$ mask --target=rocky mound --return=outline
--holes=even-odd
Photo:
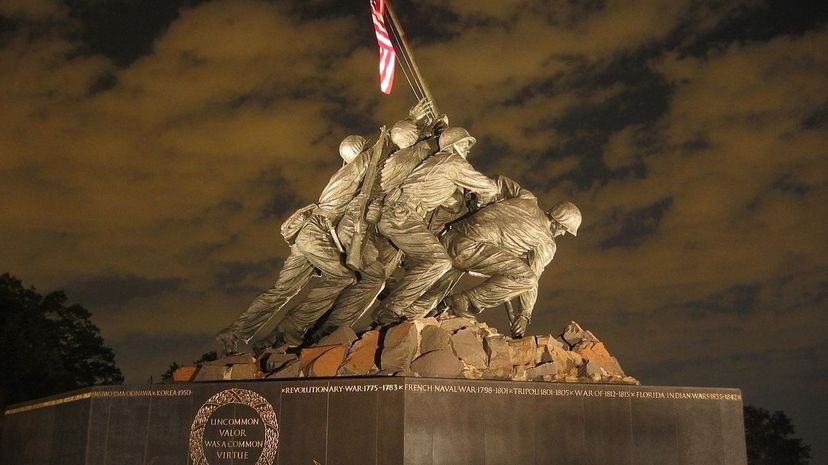
[[[250,354],[233,355],[197,366],[181,367],[173,375],[173,382],[351,376],[415,376],[423,377],[588,383],[640,384],[636,379],[625,375],[617,360],[609,354],[604,345],[596,336],[573,321],[557,336],[529,336],[514,340],[484,323],[465,318],[450,317],[445,319],[426,318],[405,322],[385,328],[368,330],[358,335],[350,327],[342,327],[313,346],[292,350],[268,349],[257,357]]]

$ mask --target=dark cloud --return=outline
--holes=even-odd
[[[805,184],[796,181],[793,175],[789,174],[782,176],[772,184],[773,188],[781,191],[795,194],[801,196],[805,196],[811,189],[811,187]]]
[[[699,319],[709,317],[713,317],[723,314],[734,314],[740,316],[745,316],[756,310],[760,289],[759,285],[754,284],[750,285],[740,285],[734,286],[722,292],[708,296],[701,300],[692,302],[685,304],[683,309],[678,310],[686,313],[691,319]]]
[[[828,105],[824,105],[817,109],[803,120],[802,125],[803,129],[809,130],[814,129],[824,128],[828,122]]]
[[[371,115],[374,111],[364,111],[366,110],[357,99],[349,98],[346,94],[338,93],[336,88],[326,93],[326,100],[331,104],[325,112],[325,117],[331,124],[331,130],[342,129],[349,133],[367,135],[377,132],[376,121],[371,120]],[[372,104],[369,108],[373,108]]]
[[[720,50],[735,42],[742,43],[754,41],[767,41],[781,35],[799,35],[822,26],[828,19],[828,7],[824,2],[817,0],[799,0],[793,1],[768,0],[749,4],[740,5],[733,9],[712,28],[698,35],[691,35],[690,39],[678,48],[682,53],[691,56],[702,56],[713,50]],[[689,27],[687,32],[693,33]]]
[[[4,16],[0,16],[0,47],[3,47],[7,45],[9,40],[11,39],[16,31],[18,26],[18,22],[13,19],[9,17]]]
[[[664,76],[650,68],[647,59],[649,51],[616,55],[605,62],[587,63],[582,60],[569,60],[572,67],[566,74],[561,72],[518,90],[501,104],[507,108],[521,108],[535,99],[555,99],[565,95],[577,95],[586,100],[584,104],[567,108],[556,114],[552,113],[520,129],[519,137],[533,138],[543,134],[556,134],[557,144],[542,150],[532,150],[521,153],[520,163],[528,168],[526,174],[537,177],[526,181],[533,185],[541,185],[571,181],[580,189],[586,189],[596,182],[603,182],[612,177],[625,176],[630,173],[630,166],[620,170],[607,166],[603,157],[603,149],[613,134],[630,126],[639,127],[652,124],[664,115],[668,109],[671,87]],[[550,178],[550,165],[574,156],[580,161],[566,173]],[[642,177],[647,168],[643,164],[634,167],[634,174]],[[509,143],[503,142],[500,152],[507,151]],[[483,147],[485,161],[491,147]]]
[[[74,36],[85,45],[81,48],[85,53],[105,55],[119,66],[124,66],[151,52],[153,42],[158,35],[179,17],[180,8],[194,6],[204,2],[201,0],[67,0],[66,4],[70,9],[70,14],[80,25]]]
[[[168,279],[155,279],[138,276],[114,275],[102,275],[68,283],[65,288],[71,289],[73,300],[91,308],[99,307],[116,306],[127,303],[135,299],[144,299],[179,290],[182,284],[181,279],[174,278]]]
[[[295,194],[296,189],[287,178],[280,174],[281,169],[276,169],[262,174],[258,181],[261,187],[270,193],[270,198],[262,212],[265,218],[284,219],[290,214],[302,205],[302,199],[297,198]]]
[[[141,384],[149,382],[151,378],[154,383],[160,381],[161,376],[174,361],[181,365],[191,363],[199,358],[202,354],[215,349],[202,335],[195,335],[191,333],[180,332],[166,335],[158,335],[139,333],[129,334],[111,343],[116,354],[116,362],[118,366],[128,368],[123,371],[128,383],[133,384]]]
[[[629,213],[621,218],[614,217],[614,223],[619,224],[621,228],[614,234],[601,242],[601,246],[607,249],[615,247],[634,247],[639,246],[650,237],[657,233],[658,225],[674,201],[669,197],[658,201],[648,206]]]
[[[276,258],[257,262],[248,262],[223,265],[216,273],[216,281],[221,290],[229,293],[242,294],[245,298],[257,295],[262,290],[260,286],[257,286],[251,283],[258,281],[264,277],[271,279],[274,283],[284,260]]]
[[[322,17],[336,17],[353,16],[361,14],[370,15],[370,7],[369,2],[364,2],[360,0],[344,0],[332,2],[325,0],[291,0],[287,2],[289,14],[295,15],[298,19],[307,21]]]
[[[89,95],[92,96],[95,94],[108,91],[115,87],[118,83],[116,76],[112,73],[104,73],[95,80],[90,86],[88,90]]]
[[[464,24],[456,12],[447,4],[443,2],[428,2],[426,8],[416,2],[408,2],[404,1],[394,4],[397,9],[397,13],[406,31],[417,31],[416,35],[408,37],[412,42],[413,46],[419,46],[431,43],[443,42],[457,37],[467,27],[472,24]],[[479,18],[471,21],[481,21]]]

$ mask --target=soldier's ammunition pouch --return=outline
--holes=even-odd
[[[369,204],[367,209],[365,218],[368,223],[373,224],[377,224],[381,218],[382,213],[383,199],[381,198],[374,198]]]
[[[300,231],[308,222],[317,206],[313,203],[294,212],[281,226],[280,231],[284,239],[289,245],[293,245]]]
[[[397,216],[405,216],[408,214],[415,214],[419,219],[424,219],[427,213],[426,209],[420,201],[412,196],[403,192],[398,187],[386,196],[385,203],[385,210],[389,209]]]

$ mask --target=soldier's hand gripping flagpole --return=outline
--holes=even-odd
[[[424,99],[430,102],[430,112],[434,121],[440,114],[435,101],[427,84],[416,62],[405,33],[390,0],[371,0],[372,17],[379,47],[380,73],[380,86],[383,93],[390,94],[393,84],[397,50],[401,56],[400,66],[418,102]],[[386,15],[390,21],[385,21]]]
[[[386,5],[387,15],[391,20],[390,24],[391,28],[392,36],[398,41],[402,60],[401,66],[407,77],[408,75],[405,71],[406,66],[410,67],[413,81],[412,90],[415,86],[420,89],[421,95],[415,90],[415,96],[419,99],[424,98],[431,103],[430,109],[434,120],[440,115],[436,102],[417,64],[405,33],[390,0],[386,0]]]
[[[431,125],[436,124],[440,114],[430,90],[416,62],[404,31],[390,0],[370,0],[372,18],[379,49],[379,68],[380,88],[385,94],[390,94],[393,84],[397,50],[399,51],[401,60],[400,66],[416,98],[420,103],[419,107],[431,115]],[[345,263],[352,269],[358,270],[361,263],[361,248],[365,238],[365,218],[363,214],[358,217],[351,248]],[[369,192],[373,187],[373,179],[368,183],[368,175],[376,176],[376,165],[369,166],[361,191],[365,191],[366,186]],[[398,250],[387,266],[386,272],[389,276],[398,265],[403,253]],[[367,204],[368,198],[364,196],[361,201]],[[386,138],[382,136],[378,143]],[[377,154],[372,155],[372,162]]]

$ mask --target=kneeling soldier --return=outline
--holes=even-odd
[[[444,302],[452,314],[474,318],[485,309],[501,305],[516,297],[520,299],[520,310],[511,323],[513,336],[521,337],[528,327],[537,296],[538,280],[544,269],[553,258],[556,250],[555,238],[567,232],[575,236],[581,221],[581,213],[575,205],[569,202],[559,203],[548,211],[541,210],[533,194],[508,178],[500,177],[498,183],[505,200],[486,206],[464,219],[454,223],[441,240],[452,259],[455,268],[443,276],[413,307],[423,315],[437,304],[465,271],[489,277],[485,281],[475,287],[447,296]]]

